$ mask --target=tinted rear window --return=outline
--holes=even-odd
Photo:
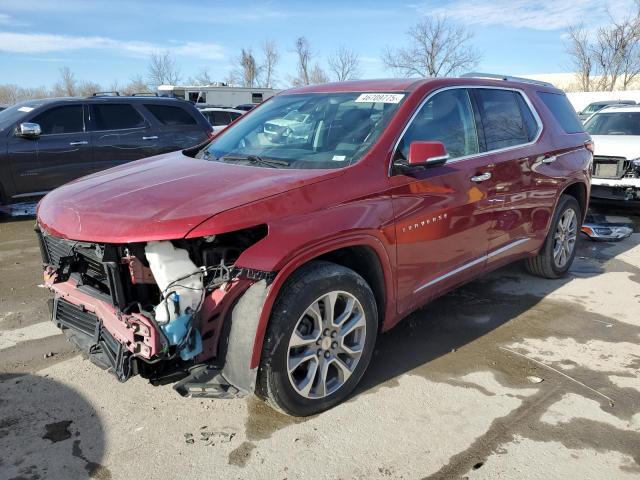
[[[528,143],[534,138],[537,131],[537,125],[528,107],[519,93],[510,90],[492,89],[477,89],[477,98],[482,114],[482,120],[487,151],[495,150]]]
[[[93,105],[93,109],[95,118],[95,126],[96,130],[110,130],[136,128],[144,126],[144,120],[140,114],[130,105],[126,104],[105,104],[103,105]]]
[[[55,107],[45,111],[34,118],[31,121],[40,125],[42,134],[59,134],[83,132],[84,128],[83,109],[82,105],[70,105],[66,106]]]
[[[153,104],[148,104],[144,106],[156,117],[158,121],[165,125],[170,126],[195,125],[197,124],[196,120],[185,110],[179,107]]]
[[[579,133],[584,131],[583,125],[578,118],[574,109],[565,95],[545,92],[538,92],[538,95],[543,102],[558,122],[563,130],[568,134],[575,133]]]

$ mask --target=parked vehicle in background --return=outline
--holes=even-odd
[[[235,109],[240,110],[246,111],[250,111],[251,110],[257,106],[257,104],[240,104],[235,107]]]
[[[87,98],[61,98],[26,101],[0,112],[0,204],[8,204],[39,197],[59,186],[80,177],[135,160],[185,148],[201,143],[212,135],[212,127],[191,103],[172,99],[151,97],[94,96]]]
[[[240,104],[246,104],[252,106],[259,104],[272,96],[278,92],[276,89],[266,88],[234,87],[219,83],[220,84],[189,86],[161,85],[157,88],[160,95],[183,99],[199,105],[208,106],[218,106],[233,107]]]
[[[200,108],[199,110],[208,121],[213,128],[213,132],[218,132],[247,112],[235,109],[210,107],[208,108]]]
[[[45,284],[56,294],[52,319],[81,345],[97,363],[111,370],[122,381],[138,373],[159,383],[185,376],[175,387],[181,394],[226,398],[256,393],[276,408],[293,415],[310,415],[334,406],[348,397],[363,376],[372,355],[378,332],[389,330],[410,312],[459,285],[510,262],[524,259],[530,272],[549,279],[566,275],[576,252],[576,238],[588,206],[592,144],[563,92],[547,84],[499,76],[488,78],[370,80],[308,86],[281,93],[223,131],[206,146],[163,155],[116,168],[67,185],[47,195],[39,204],[37,221],[45,266]],[[305,127],[285,142],[273,141],[265,127],[292,112],[305,116]]]
[[[592,115],[602,109],[608,106],[619,105],[634,105],[637,103],[632,100],[607,100],[605,101],[599,101],[591,103],[581,111],[577,113],[579,118],[583,123]]]
[[[640,105],[637,106],[620,106],[603,108],[591,117],[585,124],[585,129],[593,138],[595,145],[591,197],[595,199],[612,201],[631,202],[640,202]]]
[[[313,129],[313,125],[316,120],[310,113],[304,113],[297,110],[288,111],[282,118],[274,118],[264,123],[264,132],[271,142],[297,142],[301,138],[306,138],[311,130]]]

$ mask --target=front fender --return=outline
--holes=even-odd
[[[322,243],[310,246],[300,251],[289,259],[278,272],[266,296],[256,331],[250,368],[254,369],[259,366],[264,338],[271,313],[276,300],[281,289],[286,281],[294,271],[304,264],[327,253],[343,248],[358,246],[366,246],[372,248],[377,256],[383,271],[385,291],[385,319],[392,319],[395,315],[395,283],[388,249],[380,239],[373,235],[365,234],[348,234]]]

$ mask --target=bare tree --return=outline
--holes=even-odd
[[[136,93],[152,93],[147,84],[141,75],[136,76],[132,77],[128,84],[125,85],[122,89],[122,93],[126,95],[130,95]]]
[[[203,67],[195,77],[190,77],[187,82],[192,85],[210,85],[214,83],[214,82],[211,78],[207,67]]]
[[[275,42],[271,40],[267,40],[263,43],[262,47],[264,59],[263,63],[261,67],[264,77],[264,81],[263,83],[266,88],[272,88],[274,83],[275,72],[275,67],[279,60],[279,54]]]
[[[181,75],[175,61],[169,52],[167,51],[163,53],[155,53],[151,55],[147,71],[148,84],[153,87],[165,84],[170,85],[175,85],[179,83],[181,78]]]
[[[469,44],[474,35],[462,26],[454,25],[445,17],[424,19],[406,32],[410,42],[408,47],[394,49],[387,47],[383,53],[382,60],[387,67],[392,69],[407,77],[413,76],[436,77],[453,75],[476,67],[481,57],[480,53]]]
[[[336,81],[344,81],[357,78],[360,74],[360,60],[358,54],[342,45],[341,47],[332,54],[328,59],[329,68],[334,74]]]
[[[251,48],[242,48],[240,55],[236,59],[237,66],[231,73],[229,78],[234,84],[238,84],[245,87],[254,87],[258,85],[261,68],[258,64],[252,52]]]
[[[96,82],[90,81],[82,81],[77,88],[77,94],[81,96],[90,96],[97,92],[99,92],[103,90],[102,86]]]
[[[0,104],[5,105],[12,105],[22,101],[41,98],[46,98],[52,96],[53,92],[44,87],[30,87],[24,88],[14,84],[7,84],[3,85],[0,85]]]
[[[311,71],[309,78],[310,84],[320,84],[330,82],[329,78],[323,69],[316,63]]]
[[[594,70],[594,62],[592,56],[591,46],[589,42],[589,38],[586,31],[581,24],[569,28],[567,33],[569,38],[567,49],[567,53],[569,54],[573,68],[577,71],[578,82],[580,87],[583,91],[590,91],[592,82],[592,74]]]
[[[310,76],[312,68],[311,65],[311,58],[312,56],[308,40],[303,36],[297,38],[295,45],[295,51],[297,55],[298,63],[298,77],[293,81],[294,85],[309,85],[311,82]]]
[[[60,68],[60,80],[54,85],[53,90],[53,94],[56,96],[75,96],[77,93],[77,82],[74,75],[69,67],[65,66],[65,67]]]
[[[569,40],[566,50],[576,70],[580,86],[583,90],[588,91],[593,89],[601,91],[611,91],[618,87],[626,90],[634,80],[640,76],[640,1],[636,0],[635,5],[635,11],[617,21],[609,11],[609,20],[608,24],[598,28],[593,37],[581,24],[570,27],[568,31]]]

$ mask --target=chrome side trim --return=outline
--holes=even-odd
[[[442,275],[428,282],[414,290],[414,294],[420,291],[459,273],[505,252],[530,240],[529,238],[523,238],[505,245],[487,254]]]
[[[514,91],[520,94],[523,98],[534,118],[538,126],[538,130],[534,139],[527,143],[512,146],[499,149],[491,150],[448,160],[446,163],[449,164],[470,159],[478,158],[497,153],[515,150],[536,144],[542,134],[544,127],[540,116],[527,95],[523,90],[515,88],[491,86],[469,85],[456,85],[442,88],[432,91],[418,106],[412,115],[394,144],[391,157],[389,160],[388,175],[389,177],[393,176],[393,161],[400,142],[418,114],[424,106],[432,97],[441,92],[456,89],[488,89]],[[476,123],[474,118],[474,125],[477,131]]]

